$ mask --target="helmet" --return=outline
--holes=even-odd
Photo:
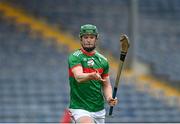
[[[82,25],[80,29],[79,37],[81,37],[86,34],[91,34],[96,35],[97,38],[99,34],[98,35],[98,31],[95,25],[89,24],[84,24],[86,25]]]

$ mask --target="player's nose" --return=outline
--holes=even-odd
[[[89,39],[88,37],[87,42],[90,43],[91,41],[90,37]]]

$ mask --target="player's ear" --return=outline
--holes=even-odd
[[[80,41],[82,41],[82,36],[79,37]]]
[[[96,44],[97,42],[98,40],[99,42],[99,37],[97,35],[96,38]]]
[[[83,44],[82,37],[81,39],[80,37],[80,41],[81,47]]]

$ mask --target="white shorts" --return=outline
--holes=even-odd
[[[96,112],[91,112],[81,109],[69,109],[70,112],[72,117],[76,123],[77,121],[80,117],[87,116],[91,117],[94,121],[94,122],[98,124],[99,123],[105,123],[105,115],[106,113],[104,108],[103,110]]]

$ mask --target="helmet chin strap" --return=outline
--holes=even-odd
[[[94,50],[96,48],[95,45],[92,47],[84,47],[82,46],[85,51],[90,52]]]

